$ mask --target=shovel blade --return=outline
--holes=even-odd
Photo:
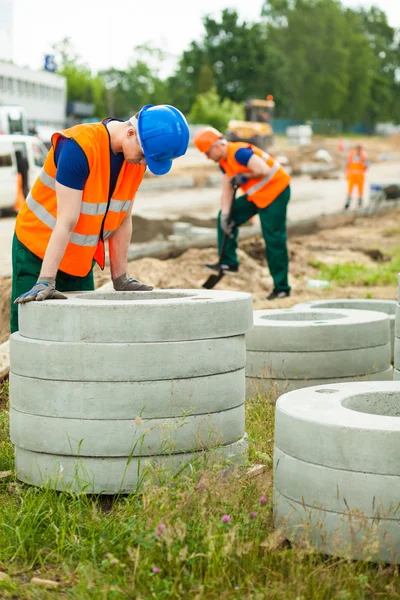
[[[202,287],[206,289],[210,289],[214,288],[217,283],[223,278],[224,274],[225,273],[221,272],[219,273],[210,275],[208,279],[205,282]]]

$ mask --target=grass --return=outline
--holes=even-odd
[[[365,286],[363,287],[397,285],[397,278],[400,271],[400,253],[396,253],[390,261],[371,266],[363,264],[341,264],[337,263],[329,265],[314,259],[308,261],[309,265],[318,270],[317,277],[328,281],[342,287],[351,286]]]
[[[321,556],[310,549],[292,546],[273,533],[271,495],[274,407],[260,394],[247,403],[246,427],[249,437],[249,464],[262,463],[268,466],[264,474],[251,479],[244,468],[234,469],[213,465],[184,472],[163,487],[148,483],[140,494],[105,498],[56,492],[49,489],[42,490],[22,484],[13,478],[0,479],[0,570],[8,573],[10,580],[0,582],[0,598],[24,600],[71,599],[83,600],[156,599],[213,599],[356,600],[400,598],[399,569],[394,566],[376,565]],[[7,389],[5,384],[0,391],[0,470],[13,469],[13,450],[8,438]],[[39,587],[29,583],[33,576],[60,582],[57,590]],[[229,522],[223,523],[223,515],[229,515]]]

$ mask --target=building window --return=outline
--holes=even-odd
[[[12,78],[7,78],[7,91],[11,93],[13,93],[14,88],[13,83],[14,83]]]
[[[4,91],[4,77],[2,76],[0,76],[0,91]]]

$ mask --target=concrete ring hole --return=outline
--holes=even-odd
[[[326,388],[328,389],[321,389],[315,390],[316,393],[325,394],[333,394],[338,392],[338,390],[336,389]]]
[[[342,401],[342,406],[351,410],[359,412],[381,416],[396,417],[400,417],[400,391],[379,391],[377,392],[369,392],[348,397]]]
[[[345,318],[346,315],[338,313],[325,313],[309,311],[300,312],[293,311],[291,310],[286,313],[269,315],[265,315],[261,316],[261,319],[266,320],[276,321],[297,322],[303,322],[307,323],[310,322],[324,323],[329,320],[337,320]]]
[[[320,306],[318,306],[318,300],[315,304],[316,308],[336,309],[341,310],[341,309],[348,310],[350,309],[355,310],[370,310],[380,312],[384,312],[391,315],[395,315],[396,303],[386,302],[378,300],[370,300],[356,299],[352,302],[346,301],[331,301],[333,302],[322,301]]]
[[[129,291],[114,293],[116,292],[107,292],[103,293],[93,292],[89,294],[84,294],[79,296],[79,299],[87,300],[106,301],[117,301],[160,300],[167,300],[187,298],[191,299],[193,295],[192,293],[178,292],[173,292],[169,293],[166,289],[159,291]]]

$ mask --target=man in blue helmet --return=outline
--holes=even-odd
[[[182,113],[174,107],[167,105],[147,105],[127,121],[108,118],[99,123],[83,124],[55,133],[52,138],[52,145],[41,173],[30,192],[17,217],[12,253],[13,264],[11,332],[18,330],[18,304],[33,301],[66,298],[61,292],[94,290],[93,265],[96,261],[103,269],[105,262],[105,241],[108,241],[111,275],[115,291],[150,291],[153,287],[127,276],[128,250],[132,231],[131,214],[134,195],[143,178],[147,166],[154,175],[164,175],[171,169],[173,159],[185,154],[189,139],[188,125]]]

